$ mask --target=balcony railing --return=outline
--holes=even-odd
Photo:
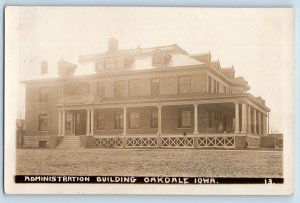
[[[58,102],[60,104],[78,104],[93,103],[95,99],[95,95],[70,95],[68,96],[61,96],[61,97]]]

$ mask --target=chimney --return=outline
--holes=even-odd
[[[47,74],[48,72],[48,62],[46,61],[41,61],[41,75]]]
[[[118,51],[118,40],[114,38],[110,38],[108,42],[108,52],[114,52]]]

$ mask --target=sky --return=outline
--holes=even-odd
[[[119,49],[136,48],[139,44],[142,48],[176,44],[191,54],[210,52],[213,60],[219,60],[222,67],[234,66],[236,76],[244,76],[251,88],[249,92],[255,96],[260,96],[266,100],[266,105],[271,109],[270,116],[270,127],[284,133],[286,119],[292,114],[290,106],[294,104],[293,96],[294,92],[293,42],[293,21],[291,13],[286,10],[272,9],[238,9],[234,10],[222,9],[170,8],[102,8],[96,7],[74,8],[35,8],[31,7],[19,9],[19,14],[13,23],[13,28],[17,31],[18,59],[19,76],[17,81],[33,78],[38,74],[41,60],[47,60],[51,68],[56,69],[58,59],[63,58],[77,64],[78,55],[98,53],[106,51],[108,38],[113,37],[119,40]],[[19,83],[18,106],[24,106],[24,86]]]

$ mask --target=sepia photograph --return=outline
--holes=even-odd
[[[5,7],[5,192],[11,194],[211,194],[217,195],[232,194],[291,195],[294,189],[294,10],[285,8],[266,8],[262,9],[230,8],[219,9],[215,8],[103,7]]]

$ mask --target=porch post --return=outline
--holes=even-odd
[[[58,136],[61,136],[61,111],[58,111]]]
[[[248,130],[247,128],[248,133],[251,133],[251,108],[249,104],[248,107],[248,128],[247,126]]]
[[[72,114],[72,135],[75,135],[75,127],[76,119],[74,111]]]
[[[255,134],[256,136],[257,132],[257,126],[256,119],[257,121],[256,113],[256,109],[254,109],[253,114],[254,120],[254,124],[253,122],[254,126],[254,129],[253,134]]]
[[[123,107],[123,119],[124,117],[123,122],[123,131],[122,135],[127,135],[127,107],[125,107],[127,106]]]
[[[65,134],[65,110],[63,110],[62,113],[62,136],[66,135]]]
[[[91,110],[87,109],[87,117],[86,130],[86,135],[90,135],[90,111]]]
[[[261,124],[261,113],[262,112],[258,111],[258,135],[261,135],[262,133],[262,132],[261,129],[262,131]]]
[[[246,133],[247,131],[247,113],[246,115],[247,111],[246,104],[244,103],[242,103],[242,126],[241,133]]]
[[[235,104],[235,129],[234,133],[239,133],[239,103],[237,102],[233,103]]]
[[[263,135],[266,135],[267,133],[267,128],[266,115],[264,114],[262,114],[263,124]]]
[[[90,135],[93,136],[94,134],[94,109],[91,109],[91,131]]]
[[[162,131],[161,133],[161,119],[162,121],[161,116],[161,106],[162,105],[158,104],[158,130],[157,135],[161,135]]]
[[[198,105],[196,104],[194,104],[194,134],[198,134]]]

